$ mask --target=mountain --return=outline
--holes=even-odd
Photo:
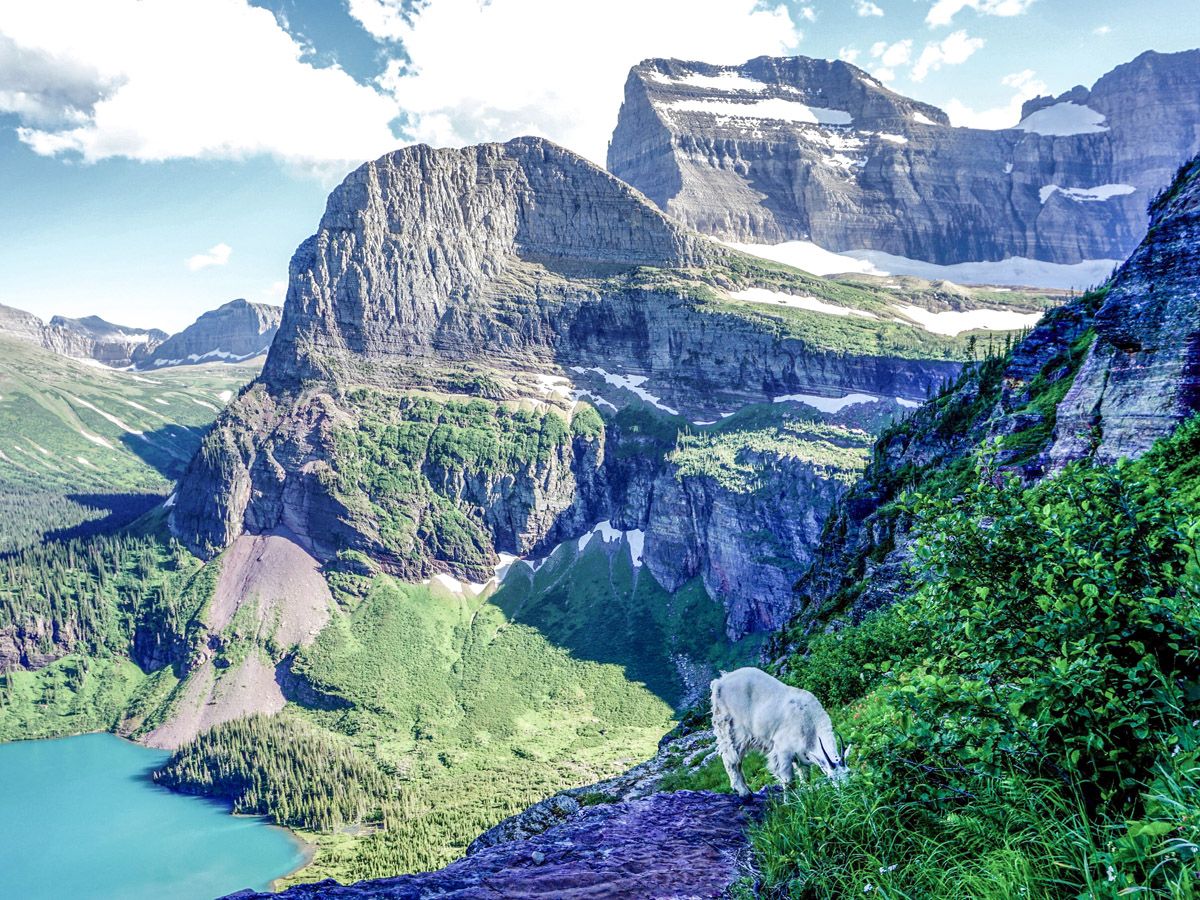
[[[979,293],[915,283],[829,282],[753,260],[682,229],[615,178],[546,141],[523,139],[458,151],[406,148],[356,170],[331,195],[318,232],[302,244],[292,259],[290,296],[261,380],[223,415],[182,481],[172,520],[175,533],[203,556],[223,551],[242,535],[286,529],[322,562],[361,552],[390,572],[414,581],[447,572],[464,581],[486,582],[501,553],[538,557],[606,520],[618,531],[645,533],[645,567],[662,586],[672,591],[697,574],[727,605],[731,638],[773,626],[791,605],[791,584],[819,537],[821,517],[861,458],[868,430],[915,405],[957,370],[977,338],[948,333],[975,323],[1015,327],[1035,321],[1048,300],[1024,295]]]
[[[160,343],[149,355],[138,362],[139,368],[148,370],[171,366],[219,361],[240,362],[266,353],[279,327],[282,309],[274,305],[249,302],[243,299],[235,299],[214,310],[202,314],[195,323]]]
[[[32,338],[40,338],[41,321],[29,315],[0,312],[5,317],[0,336],[0,508],[5,512],[0,527],[0,553],[41,540],[49,533],[76,527],[116,503],[144,508],[146,503],[159,504],[194,453],[205,430],[223,406],[259,370],[254,366],[208,366],[144,376],[66,357],[40,347],[32,340],[13,336],[12,318],[29,324]]]
[[[998,131],[951,127],[943,111],[896,94],[863,70],[839,60],[759,57],[737,67],[655,58],[632,68],[608,154],[608,168],[685,224],[748,250],[823,273],[850,270],[939,276],[961,281],[1079,287],[1101,282],[1144,236],[1146,204],[1169,179],[1180,161],[1200,151],[1200,50],[1169,54],[1148,52],[1106,74],[1092,86],[1026,103],[1021,122]],[[832,260],[823,250],[850,256]]]
[[[664,738],[656,757],[615,778],[555,794],[479,835],[462,859],[438,871],[340,885],[328,880],[274,894],[286,898],[484,896],[501,884],[504,897],[557,896],[567,886],[593,885],[656,896],[734,896],[812,888],[814,896],[842,896],[897,887],[912,896],[959,897],[978,893],[980,858],[1005,861],[985,876],[986,896],[1045,895],[1092,879],[1093,857],[1063,858],[1064,841],[1111,839],[1122,867],[1101,870],[1117,891],[1144,893],[1194,881],[1191,857],[1170,857],[1196,808],[1195,721],[1189,704],[1200,678],[1190,647],[1196,633],[1194,513],[1200,494],[1195,366],[1179,364],[1195,347],[1199,293],[1200,157],[1185,166],[1153,205],[1150,233],[1108,286],[1053,312],[1011,351],[974,364],[920,411],[885,430],[858,485],[835,505],[817,561],[797,588],[805,605],[773,641],[774,671],[822,696],[844,738],[857,742],[851,781],[835,792],[822,783],[794,788],[786,803],[763,803],[764,791],[735,810],[710,731],[696,727],[700,714]],[[1071,410],[1091,402],[1093,443],[1075,450],[1073,469],[1052,448],[1078,427]],[[1105,766],[1120,777],[1154,778],[1156,794],[1115,790],[1098,801],[1096,785]],[[957,533],[924,535],[920,556],[910,529],[915,523],[958,528]],[[939,568],[939,554],[975,553],[974,566]],[[1145,428],[1134,448],[1128,423],[1140,409]],[[881,796],[902,804],[881,828]],[[1134,705],[1129,696],[1173,698],[1174,703]],[[1097,720],[1129,729],[1130,740],[1097,727]],[[1119,383],[1114,408],[1100,370]],[[958,654],[947,653],[946,632],[964,641]],[[900,618],[882,612],[897,601],[910,604]],[[812,826],[833,821],[853,833]],[[1109,463],[1124,452],[1141,462]],[[768,780],[751,766],[755,787]],[[1032,601],[1016,615],[1017,597]],[[1056,461],[1057,477],[1041,479]]]
[[[35,343],[49,350],[71,358],[93,360],[118,369],[128,367],[144,359],[167,338],[167,334],[157,329],[144,330],[112,324],[97,316],[91,316],[75,319],[55,315],[48,325],[32,314],[10,307],[0,305],[0,333]]]

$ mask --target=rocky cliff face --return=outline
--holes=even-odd
[[[55,315],[48,325],[32,314],[10,307],[0,306],[0,332],[34,343],[59,354],[79,359],[91,359],[113,367],[124,368],[146,359],[153,350],[167,338],[166,333],[156,329],[143,330],[112,324],[96,316],[74,319]]]
[[[1173,54],[1146,53],[1104,76],[1091,88],[1029,102],[1019,125],[998,131],[951,127],[943,111],[893,93],[865,72],[847,63],[803,58],[758,58],[736,67],[663,59],[646,60],[631,71],[608,155],[608,169],[641,190],[661,208],[699,231],[731,241],[766,245],[801,239],[835,251],[875,251],[940,264],[1025,258],[1063,264],[1124,259],[1144,234],[1146,202],[1169,180],[1179,161],[1200,150],[1200,50]]]
[[[1153,205],[1148,236],[1116,275],[1095,317],[1096,338],[1071,389],[1059,407],[1055,440],[1049,454],[1055,466],[1090,454],[1103,463],[1139,455],[1200,407],[1200,213],[1200,159],[1195,159],[1180,169],[1175,179]]]
[[[1200,157],[1185,164],[1153,205],[1148,235],[1107,286],[1047,315],[1007,358],[986,363],[899,426],[883,433],[863,478],[834,506],[814,562],[796,586],[800,630],[828,624],[839,617],[857,619],[909,590],[905,566],[909,551],[908,518],[890,504],[904,489],[948,469],[969,464],[971,452],[988,442],[996,469],[1013,471],[1026,481],[1046,476],[1072,461],[1090,458],[1109,465],[1122,457],[1137,457],[1200,408],[1198,314],[1200,307]]]
[[[147,369],[207,362],[239,362],[267,353],[279,327],[282,311],[280,307],[237,299],[201,315],[196,322],[162,342],[150,354],[139,361],[139,367]]]
[[[475,582],[487,580],[500,552],[536,556],[602,522],[645,535],[644,559],[655,578],[670,589],[698,574],[727,605],[730,636],[778,625],[790,611],[792,582],[815,546],[825,512],[860,462],[867,431],[957,373],[964,345],[896,320],[897,285],[835,284],[762,265],[681,228],[625,185],[580,158],[540,139],[458,150],[407,148],[363,166],[332,193],[317,233],[302,244],[292,260],[287,304],[260,383],[229,406],[181,482],[171,522],[177,534],[204,555],[221,551],[243,532],[264,533],[283,528],[326,563],[358,551],[405,579],[427,578],[444,571]],[[867,425],[814,412],[839,398],[870,408]],[[680,432],[702,432],[709,444],[691,448],[688,467],[670,457],[682,448]],[[972,298],[930,290],[913,301],[971,306]],[[757,284],[769,301],[738,300]],[[825,433],[811,423],[842,423]]]

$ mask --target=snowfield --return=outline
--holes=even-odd
[[[1103,123],[1106,117],[1097,111],[1085,106],[1068,101],[1064,101],[1041,109],[1026,117],[1015,127],[1019,130],[1043,135],[1064,136],[1101,132],[1109,130]]]
[[[876,320],[876,316],[868,312],[827,303],[815,297],[804,295],[797,295],[773,291],[761,288],[749,288],[742,290],[730,292],[729,296],[736,300],[760,304],[779,305],[838,316],[855,316]]]

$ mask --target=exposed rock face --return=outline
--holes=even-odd
[[[236,299],[201,315],[196,322],[162,342],[149,356],[139,361],[140,369],[218,361],[238,362],[266,353],[278,329],[283,308],[267,304],[249,302],[243,299]]]
[[[1044,444],[1027,449],[1024,460],[1001,448],[994,461],[1029,482],[1086,457],[1108,465],[1123,457],[1137,457],[1200,407],[1200,172],[1200,157],[1185,165],[1153,207],[1149,233],[1103,293],[1086,296],[1047,315],[1015,349],[996,383],[985,389],[978,378],[968,379],[945,400],[917,412],[901,433],[876,446],[875,457],[864,478],[833,507],[816,560],[796,586],[801,622],[806,628],[829,624],[830,614],[855,620],[903,595],[910,587],[905,567],[910,541],[905,518],[880,512],[897,493],[903,472],[948,465],[985,441],[1041,427]],[[1032,384],[1059,385],[1066,378],[1071,384],[1055,411],[1053,432],[1028,406]],[[951,431],[939,426],[949,410],[961,412],[967,419]]]
[[[698,573],[727,603],[731,636],[779,624],[791,608],[789,585],[815,545],[825,511],[842,488],[823,470],[780,458],[775,491],[735,497],[714,482],[676,479],[664,458],[670,439],[638,464],[642,428],[608,429],[606,442],[564,438],[542,457],[487,470],[440,462],[426,449],[413,462],[431,489],[413,500],[405,515],[419,523],[414,544],[400,548],[381,539],[379,518],[359,501],[336,491],[338,433],[358,423],[364,408],[350,390],[359,386],[487,396],[489,403],[522,400],[571,419],[584,390],[628,405],[631,395],[612,394],[614,382],[636,385],[657,411],[705,420],[797,391],[921,397],[960,368],[951,361],[858,355],[788,336],[770,322],[707,305],[702,293],[727,277],[734,254],[679,227],[618,180],[568,152],[536,138],[460,150],[409,147],[361,167],[332,193],[318,232],[302,244],[292,260],[287,305],[260,384],[228,408],[184,477],[171,518],[175,533],[204,555],[222,550],[243,532],[264,533],[284,526],[323,562],[346,550],[360,550],[403,578],[423,578],[447,569],[473,581],[487,580],[496,550],[535,554],[609,519],[622,529],[646,529],[646,561],[654,576],[672,587]],[[466,558],[425,539],[441,497],[488,532],[484,555]],[[770,548],[752,535],[773,534]]]
[[[1146,202],[1168,181],[1180,161],[1200,150],[1200,50],[1172,54],[1146,53],[1105,75],[1091,88],[1029,102],[1020,125],[996,131],[951,127],[943,111],[893,93],[865,72],[842,61],[761,57],[733,67],[665,59],[647,60],[632,69],[608,157],[608,168],[651,198],[659,207],[700,231],[732,241],[765,244],[804,239],[834,251],[872,250],[942,264],[1021,257],[1057,263],[1124,259],[1144,234]]]
[[[233,666],[225,656],[229,648],[240,644],[283,649],[310,644],[330,618],[332,596],[315,560],[284,533],[239,536],[222,558],[214,594],[201,615],[202,629],[193,640],[194,650],[186,662],[187,680],[172,705],[170,718],[142,740],[148,746],[175,749],[217,724],[252,714],[278,712],[286,704],[282,686],[286,678],[287,664],[267,660],[257,649],[233,653]]]
[[[1200,407],[1200,221],[1200,161],[1198,157],[1185,166],[1152,209],[1149,234],[1115,277],[1095,319],[1097,339],[1059,410],[1051,457],[1055,466],[1089,455],[1104,463],[1139,455]]]
[[[144,359],[167,338],[167,334],[157,329],[143,330],[112,324],[96,316],[75,319],[58,316],[53,317],[48,325],[32,314],[15,308],[0,305],[0,333],[11,335],[72,358],[91,359],[118,368],[128,367]]]
[[[533,837],[487,847],[439,871],[363,882],[343,887],[332,880],[292,888],[279,894],[237,893],[237,898],[388,898],[406,900],[435,897],[450,900],[518,900],[522,898],[609,898],[627,900],[693,900],[722,897],[741,874],[748,847],[745,831],[761,811],[761,801],[745,805],[735,795],[682,791],[629,802],[588,807],[559,825]]]

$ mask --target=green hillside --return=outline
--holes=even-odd
[[[104,517],[115,501],[111,497],[87,499],[87,495],[165,495],[197,448],[201,436],[228,400],[256,375],[261,361],[237,365],[218,364],[175,368],[146,374],[117,370],[64,357],[17,339],[0,336],[0,551],[36,542],[46,531],[69,528]]]

